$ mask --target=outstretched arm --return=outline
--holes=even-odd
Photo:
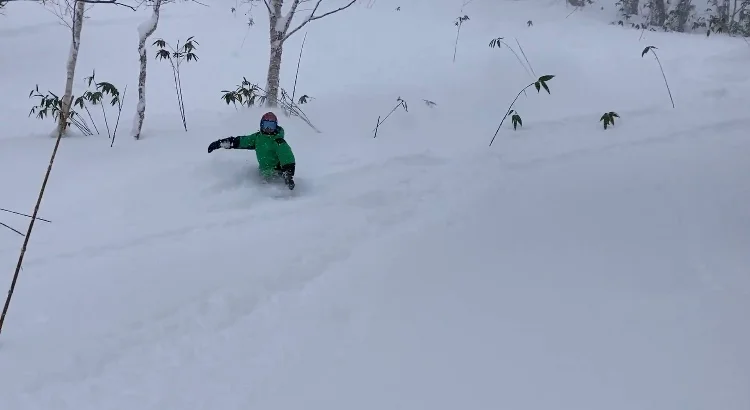
[[[256,134],[249,135],[232,137],[216,140],[209,145],[208,150],[209,153],[219,148],[230,149],[245,149],[254,150],[255,148]]]

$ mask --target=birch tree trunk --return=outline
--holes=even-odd
[[[269,63],[267,75],[267,83],[266,87],[267,95],[267,107],[277,107],[277,105],[279,95],[281,62],[283,50],[283,42],[277,39],[271,41],[271,45]]]
[[[61,104],[61,111],[58,120],[58,127],[57,131],[59,135],[63,135],[67,128],[67,123],[69,116],[72,100],[72,92],[79,49],[81,33],[84,19],[85,2],[76,1],[74,6],[73,21],[71,45],[67,65],[67,72],[65,89]]]
[[[266,93],[267,100],[265,104],[269,107],[277,107],[278,101],[280,82],[280,73],[284,39],[288,25],[283,21],[279,22],[282,17],[282,8],[283,0],[272,0],[269,12],[269,29],[270,51],[269,62],[267,74]]]
[[[140,61],[140,68],[138,88],[138,102],[136,115],[134,121],[134,127],[132,132],[136,140],[140,139],[142,127],[145,119],[146,101],[147,54],[146,49],[146,40],[154,33],[157,28],[160,15],[160,8],[163,0],[156,0],[153,9],[153,13],[150,19],[139,26],[139,42],[138,49]]]

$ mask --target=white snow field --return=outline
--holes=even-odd
[[[235,110],[220,100],[221,92],[247,79],[264,84],[268,50],[265,7],[254,7],[256,25],[248,30],[243,7],[233,16],[234,0],[212,0],[206,4],[169,4],[153,37],[173,42],[195,35],[199,60],[181,71],[189,132],[183,131],[169,68],[149,51],[148,104],[143,141],[129,135],[136,102],[138,24],[148,19],[149,10],[96,5],[85,24],[75,87],[79,95],[90,72],[129,91],[114,148],[105,135],[67,137],[62,141],[39,215],[53,223],[37,222],[0,341],[0,410],[386,409],[433,410],[749,410],[750,402],[750,48],[740,37],[644,32],[608,25],[615,15],[611,3],[574,13],[561,2],[476,0],[461,9],[461,0],[368,1],[310,24],[286,43],[281,85],[292,89],[300,43],[308,31],[296,94],[315,97],[303,107],[321,133],[277,110],[297,159],[297,189],[290,194],[257,184],[255,155],[248,151],[205,151],[211,140],[256,131],[263,108]],[[62,93],[70,33],[37,4],[11,2],[0,22],[0,207],[31,214],[54,143],[51,121],[28,118],[30,88]],[[508,50],[487,47],[499,35],[514,48],[518,38],[537,76],[551,73],[550,95],[531,88],[514,105],[525,122],[516,132],[508,119],[491,148],[487,145],[517,91],[534,80]],[[0,286],[10,285],[23,237],[0,226]],[[656,46],[676,103],[673,109],[656,60],[640,53],[648,44]],[[400,95],[410,110],[396,110],[372,138],[377,117],[387,115]],[[24,232],[29,219],[3,211],[0,221]],[[470,15],[462,27],[456,62],[452,63],[456,16]],[[610,110],[621,116],[606,132],[598,119]]]

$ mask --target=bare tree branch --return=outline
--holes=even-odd
[[[130,5],[122,3],[116,0],[71,0],[75,2],[80,2],[90,4],[110,4],[130,8],[135,12],[136,8]],[[46,0],[6,0],[6,2],[10,2],[29,1],[35,2],[46,3]]]
[[[300,25],[286,34],[283,39],[282,42],[298,31],[307,24],[312,21],[317,20],[338,12],[346,9],[353,5],[357,0],[352,0],[346,5],[318,16],[314,15],[318,8],[322,0],[318,0],[312,12],[308,18],[303,21]],[[300,0],[296,0],[297,4]],[[288,25],[290,22],[287,22]]]

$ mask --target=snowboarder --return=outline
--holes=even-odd
[[[295,185],[293,178],[295,171],[295,158],[291,148],[284,138],[284,129],[278,125],[278,119],[271,111],[262,116],[260,123],[260,131],[249,135],[224,138],[211,143],[208,148],[208,154],[219,148],[230,149],[242,149],[255,150],[261,175],[267,183],[281,177],[290,190],[294,189]]]

